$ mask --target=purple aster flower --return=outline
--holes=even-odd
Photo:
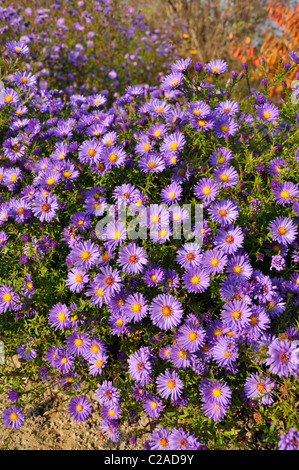
[[[64,374],[68,374],[73,369],[74,363],[74,358],[72,355],[62,348],[60,348],[53,358],[53,367],[57,369],[60,373]]]
[[[60,303],[58,303],[52,307],[49,312],[48,316],[48,320],[51,326],[55,328],[56,329],[66,330],[70,328],[70,320],[71,312],[69,308],[64,304]]]
[[[151,152],[146,155],[141,157],[138,162],[138,165],[141,171],[145,173],[157,173],[162,172],[165,168],[166,167],[164,159],[158,154],[155,153],[155,152]]]
[[[215,275],[224,271],[225,267],[227,263],[227,257],[221,250],[214,248],[216,249],[208,250],[202,255],[202,264],[203,268],[207,271],[207,273]]]
[[[162,400],[158,398],[158,397],[151,394],[146,397],[143,400],[142,406],[145,412],[152,418],[157,418],[160,416],[163,409],[163,404]]]
[[[23,423],[25,419],[24,413],[23,412],[20,408],[15,405],[10,406],[12,407],[7,408],[4,410],[2,416],[3,424],[6,428],[11,427],[11,429],[18,429]]]
[[[237,204],[233,201],[229,199],[225,199],[218,201],[214,202],[208,209],[212,221],[218,222],[222,225],[232,224],[231,223],[238,218],[239,212],[239,208]]]
[[[199,244],[190,242],[189,242],[187,243],[186,243],[177,251],[176,260],[179,265],[187,270],[200,265],[202,260],[201,248]]]
[[[153,450],[170,450],[170,446],[169,441],[171,433],[168,427],[164,428],[162,427],[164,426],[159,425],[157,429],[156,429],[151,433],[149,437],[149,441],[150,449]]]
[[[228,409],[230,402],[232,393],[230,388],[221,380],[213,380],[203,379],[199,386],[199,390],[202,395],[202,399],[203,403],[202,408],[206,416],[215,421],[221,420],[226,413]]]
[[[281,435],[278,444],[278,450],[299,450],[299,431],[295,430],[297,429],[293,427],[291,427],[286,434]],[[299,55],[297,58],[299,64]]]
[[[240,248],[243,246],[244,236],[240,227],[236,226],[237,227],[229,226],[226,230],[222,229],[219,229],[214,239],[215,244],[217,248],[228,254],[232,254],[236,252]]]
[[[58,201],[56,196],[51,194],[46,195],[41,193],[34,198],[32,202],[32,210],[35,216],[39,218],[41,222],[50,222],[56,215],[56,209],[59,209]]]
[[[258,106],[257,109],[258,116],[263,120],[267,122],[273,123],[274,122],[279,118],[279,108],[272,104],[265,103],[263,106]]]
[[[90,375],[94,376],[97,375],[101,375],[104,368],[106,364],[108,359],[108,355],[101,351],[96,354],[89,357],[88,361],[89,363],[89,371]]]
[[[165,271],[160,265],[156,263],[151,263],[145,270],[143,279],[145,284],[151,287],[158,285],[160,283],[164,283],[165,281]]]
[[[80,268],[73,268],[68,274],[66,281],[66,284],[72,292],[74,292],[78,293],[82,291],[84,289],[85,285],[88,281],[88,275],[86,271]]]
[[[275,269],[279,271],[283,271],[286,265],[286,263],[285,258],[280,255],[273,255],[271,259],[271,263],[270,270]]]
[[[100,268],[102,273],[97,274],[95,279],[98,284],[98,287],[101,287],[103,289],[103,293],[108,297],[119,292],[122,287],[122,278],[118,270],[114,269],[110,266]]]
[[[8,240],[8,236],[7,235],[4,231],[0,231],[0,247],[4,247],[6,244]]]
[[[118,258],[118,263],[126,273],[131,274],[137,274],[143,271],[144,267],[148,262],[147,256],[146,252],[144,248],[139,246],[134,243],[121,247],[119,251]]]
[[[86,353],[90,346],[90,340],[88,335],[84,333],[76,332],[67,337],[66,342],[67,348],[70,353],[75,356],[84,355]]]
[[[183,79],[184,77],[182,73],[178,72],[174,72],[170,74],[165,76],[162,81],[161,88],[162,89],[166,91],[169,91],[173,89],[177,88],[183,83]]]
[[[180,283],[180,279],[179,276],[176,271],[172,269],[169,269],[165,271],[165,279],[166,289],[169,290],[175,290],[179,287]]]
[[[189,432],[183,429],[179,428],[180,429],[173,429],[169,438],[169,449],[172,450],[188,450],[192,448],[194,444],[194,440],[193,436],[191,436]]]
[[[0,313],[2,313],[8,310],[16,310],[18,306],[19,296],[15,293],[11,287],[4,284],[0,288]]]
[[[103,431],[107,438],[108,438],[113,442],[119,442],[120,436],[120,431],[118,430],[119,426],[117,420],[103,420],[103,418],[100,422],[100,426],[102,431]]]
[[[274,198],[277,203],[281,205],[283,205],[294,202],[293,201],[293,200],[299,197],[299,190],[298,185],[288,181],[286,182],[278,183],[277,187],[274,188],[273,191]]]
[[[237,184],[238,182],[238,178],[239,176],[237,172],[234,168],[229,166],[225,166],[223,169],[223,167],[219,167],[215,169],[214,173],[216,178],[217,183],[219,184],[220,188],[224,188],[229,186],[233,186]]]
[[[16,391],[18,390],[10,390],[7,397],[9,401],[13,402],[17,401],[17,400],[19,396],[18,392]]]
[[[110,221],[112,222],[109,222],[105,229],[105,230],[102,235],[103,240],[105,240],[107,244],[107,246],[112,247],[119,246],[117,245],[122,245],[125,240],[127,236],[127,233],[125,225],[120,222],[114,221]]]
[[[37,355],[37,350],[33,348],[34,340],[32,337],[28,339],[29,340],[22,344],[17,346],[17,352],[22,358],[26,360],[30,360],[34,359]]]
[[[298,229],[294,224],[292,219],[285,217],[280,216],[275,218],[270,224],[269,227],[270,234],[273,240],[277,241],[285,245],[293,243],[295,241]]]
[[[210,106],[203,101],[196,101],[198,102],[193,102],[188,105],[187,111],[191,118],[191,119],[196,120],[203,118],[208,117],[211,111],[211,110]]]
[[[212,153],[209,157],[209,161],[213,166],[217,167],[221,166],[222,167],[227,166],[229,162],[233,159],[233,155],[231,150],[221,147],[220,147]]]
[[[196,129],[204,132],[209,130],[213,128],[215,123],[214,117],[211,115],[207,115],[207,116],[200,117],[202,116],[197,117],[193,116],[190,121],[191,121],[191,123],[192,127]]]
[[[124,334],[128,333],[127,322],[128,324],[129,320],[124,312],[120,311],[119,313],[113,313],[108,319],[108,323],[110,328],[113,335],[122,336],[120,335]]]
[[[162,190],[160,194],[161,201],[165,203],[166,204],[170,204],[178,202],[181,198],[182,192],[182,188],[180,184],[174,182],[169,185]]]
[[[266,360],[266,364],[270,366],[269,369],[273,374],[276,374],[280,377],[298,374],[299,353],[299,349],[296,343],[285,340],[281,341],[276,337],[269,345],[268,352],[268,356],[269,356]]]
[[[215,109],[219,114],[223,114],[229,116],[231,116],[235,114],[239,111],[239,103],[232,101],[228,100],[220,103],[219,103]]]
[[[239,356],[237,343],[235,339],[227,336],[218,337],[211,350],[212,357],[219,366],[225,368],[226,370],[230,370],[230,368],[235,366],[237,358]]]
[[[169,134],[165,137],[160,147],[160,151],[164,153],[175,152],[180,152],[184,146],[186,142],[185,138],[183,134],[179,132],[174,132],[176,133]]]
[[[169,359],[172,363],[173,365],[179,369],[187,369],[191,364],[193,357],[193,353],[188,350],[181,347],[177,344],[174,344],[174,345],[170,347]]]
[[[114,167],[121,167],[125,162],[127,158],[127,154],[126,153],[121,146],[116,145],[112,145],[112,146],[106,149],[104,149],[104,151],[101,157],[104,163],[105,164],[106,164],[108,169],[110,169]]]
[[[91,403],[86,397],[82,396],[75,396],[70,402],[67,407],[68,413],[69,416],[76,422],[81,422],[86,420],[90,414],[92,410],[92,406]]]
[[[194,193],[196,197],[203,200],[203,204],[206,208],[216,197],[219,193],[219,189],[217,185],[213,179],[209,178],[202,178],[194,187]]]
[[[216,120],[214,124],[215,132],[217,136],[227,138],[232,135],[233,135],[237,132],[238,128],[238,124],[237,123],[233,118],[222,115],[221,117]]]
[[[206,290],[210,283],[210,276],[208,272],[204,269],[200,267],[194,267],[184,273],[182,277],[183,283],[183,287],[189,292],[193,292],[197,293],[202,292]]]
[[[264,377],[258,373],[251,373],[246,379],[244,386],[244,395],[248,400],[253,399],[259,404],[264,405],[269,405],[274,402],[272,390],[276,389],[276,384],[268,376]]]
[[[136,324],[138,322],[147,315],[148,310],[148,306],[145,298],[143,294],[139,293],[134,293],[136,294],[132,294],[127,297],[123,306],[123,311],[131,322],[132,319]]]
[[[231,300],[225,304],[221,313],[221,318],[226,324],[230,328],[234,331],[238,331],[243,328],[249,325],[250,320],[251,310],[244,301],[235,300]]]
[[[5,45],[8,50],[15,55],[24,55],[29,54],[30,51],[29,48],[24,42],[20,41],[8,41]]]
[[[75,266],[76,267],[85,269],[86,268],[88,269],[96,264],[99,256],[99,249],[97,245],[93,242],[89,240],[83,241],[78,243],[72,250],[70,254],[70,258]]]
[[[227,272],[232,274],[232,275],[236,276],[242,281],[246,280],[250,278],[253,271],[253,270],[249,261],[248,262],[248,258],[243,255],[233,255],[230,259],[228,263],[227,270]]]
[[[97,384],[97,390],[95,391],[95,395],[96,395],[100,403],[105,405],[110,406],[113,404],[118,404],[120,399],[120,393],[116,387],[115,387],[111,381],[104,380],[101,384]]]
[[[223,60],[218,60],[220,59],[212,61],[205,65],[207,72],[211,74],[218,75],[227,71],[228,67],[227,63]]]
[[[150,307],[150,316],[153,324],[164,330],[170,329],[179,324],[181,320],[183,314],[183,310],[182,305],[176,298],[169,294],[160,294],[152,300]]]
[[[152,354],[148,347],[141,347],[139,350],[129,356],[128,361],[128,371],[134,381],[138,383],[142,386],[151,382],[152,378],[151,379],[152,369]]]
[[[170,397],[171,401],[177,400],[181,396],[183,388],[183,383],[179,377],[176,371],[170,372],[167,368],[164,373],[159,374],[156,380],[157,388],[162,397],[166,399]]]
[[[286,158],[276,157],[278,158],[273,159],[268,165],[267,169],[269,174],[280,177],[284,171],[286,171],[290,168],[288,167],[287,166],[288,162],[284,159]]]

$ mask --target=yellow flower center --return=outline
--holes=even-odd
[[[71,176],[72,173],[68,170],[66,170],[63,172],[63,176],[67,178]]]
[[[157,137],[159,137],[161,135],[161,131],[159,130],[158,130],[154,132],[154,136]]]
[[[191,279],[191,283],[194,284],[198,284],[200,281],[201,280],[200,277],[195,275],[195,277],[194,275]]]
[[[108,158],[109,158],[110,161],[113,162],[117,161],[118,158],[116,154],[111,153]]]
[[[241,316],[241,311],[239,310],[234,310],[232,313],[232,317],[235,319],[239,319]]]
[[[219,260],[216,258],[212,258],[212,259],[210,263],[211,265],[215,267],[216,266],[219,264]]]
[[[203,194],[205,195],[209,195],[211,193],[211,189],[209,187],[205,187],[203,190]]]
[[[228,175],[227,174],[223,174],[220,176],[220,180],[223,182],[227,182],[229,179]]]
[[[123,320],[122,319],[118,319],[116,323],[118,327],[119,326],[122,326],[123,324]]]
[[[224,124],[220,126],[221,131],[224,132],[228,132],[229,128],[229,126]]]
[[[222,391],[220,389],[216,388],[212,390],[212,392],[215,397],[220,397],[222,395]]]
[[[266,119],[270,118],[271,115],[269,111],[268,113],[267,111],[263,113],[263,115]]]
[[[204,120],[200,120],[199,119],[198,124],[200,127],[204,127],[206,125],[206,121]]]
[[[88,251],[83,251],[81,255],[81,257],[83,260],[87,260],[91,257],[91,253]]]
[[[141,305],[138,303],[134,303],[131,307],[132,311],[136,313],[140,312],[141,310]]]
[[[53,178],[48,178],[46,181],[47,184],[49,185],[53,185],[55,183],[55,179]]]
[[[83,410],[83,406],[81,405],[77,405],[76,408],[78,412],[82,411]]]
[[[172,150],[176,150],[178,146],[178,143],[176,142],[172,142],[170,145],[170,149]]]
[[[5,293],[3,296],[3,300],[6,302],[8,302],[12,299],[12,295],[9,293]]]
[[[195,331],[191,331],[188,336],[190,340],[190,341],[194,341],[196,340],[198,335],[197,334]]]
[[[91,347],[91,351],[96,354],[100,349],[98,345],[94,344],[96,345],[92,345]]]
[[[240,274],[242,271],[242,267],[238,265],[237,265],[233,267],[233,271],[237,274]]]
[[[175,196],[175,192],[171,192],[169,195],[170,198],[174,198]]]
[[[146,151],[150,149],[151,147],[149,143],[146,143],[144,146],[144,150],[146,150]]]
[[[289,193],[289,192],[285,190],[281,192],[280,196],[283,198],[288,198],[290,194]]]
[[[96,150],[92,148],[87,151],[89,152],[87,152],[90,157],[94,157],[96,153]]]
[[[76,340],[75,338],[74,344],[78,347],[82,346],[83,342],[83,340],[79,338],[77,338]]]
[[[16,421],[18,419],[18,415],[15,413],[11,413],[10,417],[11,421]]]
[[[58,320],[61,322],[63,322],[66,318],[64,313],[62,312],[61,311],[58,315]]]
[[[79,283],[82,282],[83,278],[82,274],[78,273],[77,275],[76,273],[75,280],[75,281]]]
[[[287,229],[284,227],[282,226],[278,228],[277,231],[280,235],[285,235],[287,233]]]
[[[165,306],[162,307],[161,312],[163,316],[167,317],[171,316],[172,312],[172,311],[171,307],[165,305]]]

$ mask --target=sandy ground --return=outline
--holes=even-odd
[[[123,424],[120,428],[120,439],[118,443],[115,443],[105,437],[100,427],[100,405],[95,394],[90,392],[87,396],[92,403],[93,410],[87,421],[76,423],[67,414],[67,403],[63,394],[54,389],[50,392],[46,392],[36,403],[27,405],[22,410],[25,415],[25,420],[23,424],[20,428],[13,430],[4,426],[1,419],[4,409],[12,405],[7,397],[7,393],[0,394],[0,450],[143,450],[143,444],[147,439],[147,435],[143,435],[143,437],[138,439],[135,445],[129,443],[136,425]],[[138,428],[140,429],[148,423],[149,419],[145,414],[138,422]],[[20,367],[17,355],[12,358],[12,369]]]
[[[99,406],[94,398],[92,401],[93,407],[93,412],[89,418],[84,422],[78,423],[74,422],[66,413],[66,404],[61,404],[58,399],[49,397],[32,406],[29,405],[23,410],[25,414],[25,420],[23,424],[19,429],[13,430],[6,428],[0,422],[0,449],[3,450],[142,450],[147,437],[139,438],[134,446],[129,442],[133,434],[134,426],[124,425],[120,428],[121,433],[119,443],[114,443],[105,437],[100,428],[100,423]],[[3,410],[11,404],[5,395],[0,395],[0,416],[2,416]],[[140,420],[139,426],[148,421],[146,416]]]

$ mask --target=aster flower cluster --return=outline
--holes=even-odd
[[[147,414],[157,425],[147,444],[148,449],[201,449],[205,447],[192,432],[174,424],[170,430],[163,420],[169,409],[197,410],[195,414],[216,424],[231,417],[241,400],[245,409],[275,406],[281,398],[279,380],[298,381],[299,334],[295,317],[299,303],[298,246],[298,147],[296,110],[291,107],[287,120],[270,98],[252,89],[250,113],[245,105],[229,98],[242,76],[231,75],[225,82],[227,64],[221,60],[211,61],[197,71],[190,58],[174,61],[158,86],[130,85],[110,103],[99,90],[78,93],[47,89],[38,80],[38,76],[20,71],[5,88],[0,110],[7,118],[7,127],[1,136],[0,201],[0,248],[4,258],[0,289],[0,325],[13,324],[20,333],[15,351],[30,368],[38,358],[46,369],[40,372],[41,381],[58,384],[72,394],[67,406],[68,417],[79,422],[89,419],[93,406],[81,384],[86,382],[100,403],[101,430],[115,443],[120,439],[119,427],[124,416]],[[23,416],[19,409],[10,407],[3,415],[4,425],[16,428],[22,424]],[[13,57],[29,54],[27,49],[7,42],[6,52]],[[110,71],[110,79],[116,80],[117,71]],[[75,29],[80,32],[83,24],[77,24]]]

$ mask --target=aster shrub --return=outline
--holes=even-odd
[[[151,84],[157,82],[157,78],[161,77],[177,53],[172,40],[175,31],[182,29],[182,21],[174,19],[170,22],[165,19],[155,28],[150,26],[142,13],[123,0],[88,0],[72,2],[66,0],[44,1],[42,5],[35,6],[32,2],[21,4],[4,0],[0,7],[0,48],[2,58],[7,58],[12,53],[16,56],[27,54],[25,78],[39,82],[41,89],[59,88],[64,90],[69,96],[76,94],[77,101],[82,98],[81,94],[89,91],[91,103],[98,108],[110,97],[117,94],[122,90],[125,84],[132,85],[139,83]],[[10,72],[5,80],[9,81],[15,79]],[[20,74],[18,80],[22,82],[24,75]],[[99,93],[90,94],[92,90]],[[37,74],[33,80],[32,74]]]
[[[1,260],[0,283],[0,332],[7,359],[0,367],[1,388],[14,404],[3,412],[3,426],[18,428],[27,417],[22,410],[48,390],[62,390],[69,419],[82,422],[93,413],[93,399],[100,404],[101,431],[116,444],[120,438],[120,423],[135,423],[135,437],[148,433],[145,449],[199,449],[257,448],[258,443],[246,441],[246,421],[254,420],[253,431],[262,432],[268,448],[294,448],[298,433],[297,392],[298,370],[299,238],[299,146],[298,107],[287,94],[275,105],[265,90],[249,88],[247,96],[236,102],[239,83],[249,77],[229,70],[224,60],[213,60],[199,67],[189,59],[175,60],[158,86],[127,86],[111,105],[95,103],[93,91],[69,96],[56,89],[44,89],[34,76],[22,81],[15,77],[1,90],[0,240]],[[3,71],[6,77],[16,65],[16,44],[9,43]],[[29,51],[16,40],[20,71]],[[10,367],[10,359],[20,358],[18,370]],[[148,426],[140,426],[140,415],[148,416]],[[282,79],[287,70],[276,71]]]

